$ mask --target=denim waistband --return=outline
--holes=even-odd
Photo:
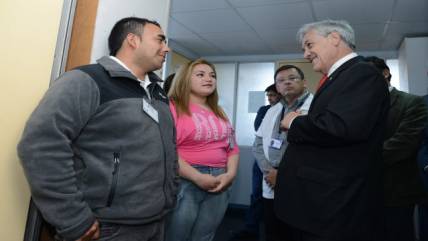
[[[226,172],[226,168],[224,167],[214,167],[198,165],[191,165],[200,172],[206,174],[219,175]]]

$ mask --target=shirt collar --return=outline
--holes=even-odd
[[[122,61],[114,56],[109,56],[109,57],[123,67],[130,72],[135,76],[135,75]],[[150,81],[148,76],[146,73],[144,80],[142,80],[138,78],[136,79],[141,83],[139,84],[145,88],[150,84]]]
[[[296,106],[300,107],[304,102],[310,93],[309,92],[306,88],[303,93],[302,93],[290,107],[287,102],[284,98],[281,98],[280,103],[281,101],[282,105],[286,107],[287,108],[291,108],[295,106]]]
[[[353,52],[346,55],[334,63],[328,72],[328,73],[329,78],[331,74],[343,64],[349,60],[357,56],[358,55],[354,52]]]
[[[299,96],[296,102],[296,103],[299,109],[302,106],[306,99],[309,95],[310,94],[307,89],[305,89],[301,96]]]

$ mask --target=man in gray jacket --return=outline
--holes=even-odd
[[[55,227],[61,240],[88,240],[97,239],[121,241],[136,240],[163,240],[164,215],[174,206],[177,182],[177,157],[175,145],[175,131],[166,96],[159,84],[160,79],[151,71],[160,69],[169,50],[165,41],[165,36],[158,23],[146,19],[131,17],[117,21],[111,32],[108,40],[110,55],[99,59],[97,64],[83,66],[65,73],[51,86],[27,122],[22,138],[18,146],[18,153],[28,181],[34,201],[45,219]]]
[[[266,241],[285,241],[283,235],[283,230],[281,230],[281,222],[276,216],[273,209],[274,197],[274,187],[276,183],[277,169],[288,144],[287,139],[287,131],[280,127],[283,116],[292,111],[299,111],[302,115],[308,112],[313,96],[307,89],[306,79],[301,69],[293,65],[284,65],[277,69],[274,75],[275,86],[282,99],[268,110],[260,126],[255,135],[256,135],[252,150],[259,166],[263,173],[262,192],[263,210],[265,229],[265,237]]]

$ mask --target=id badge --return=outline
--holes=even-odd
[[[150,103],[146,101],[147,100],[143,98],[143,108],[144,112],[148,115],[157,123],[159,123],[158,116],[158,111],[154,108],[153,107]]]
[[[278,149],[278,151],[281,147],[283,142],[283,140],[274,138],[272,138],[270,143],[270,147],[275,148],[273,149]]]

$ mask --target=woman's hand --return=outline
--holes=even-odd
[[[218,178],[209,174],[198,173],[193,180],[193,181],[197,186],[206,191],[209,191],[218,187],[221,182]]]
[[[234,178],[234,176],[233,176],[228,173],[224,173],[219,175],[215,178],[219,181],[219,184],[214,188],[207,191],[214,193],[221,192],[222,192],[226,190],[232,183]]]

